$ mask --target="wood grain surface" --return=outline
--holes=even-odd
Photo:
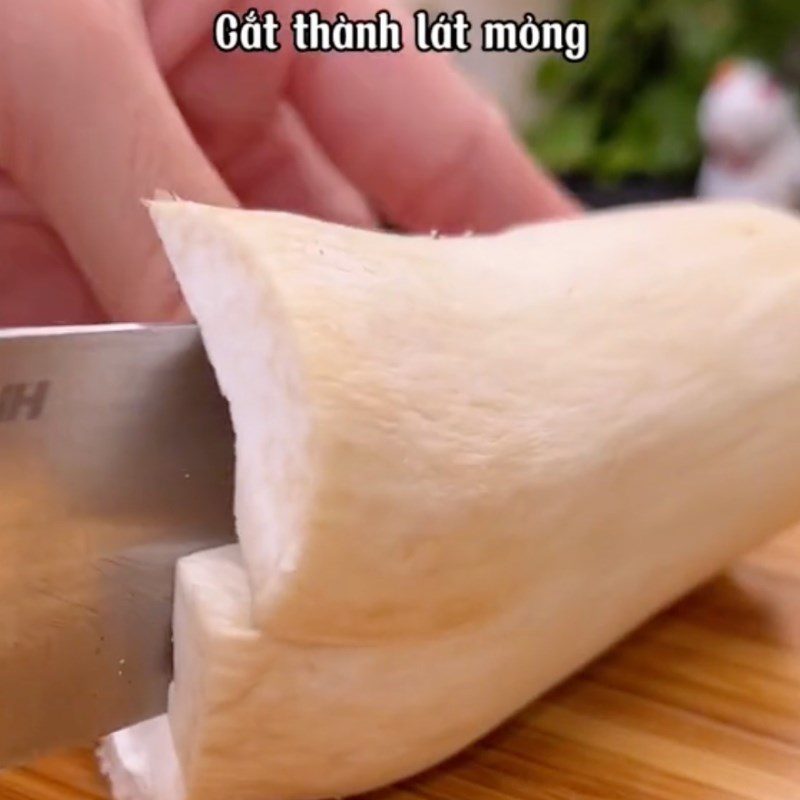
[[[536,703],[509,724],[446,765],[395,788],[373,794],[369,800],[745,800],[800,800],[800,534],[800,530],[783,536],[656,619],[575,678]],[[72,751],[0,775],[0,800],[105,800],[109,795],[88,751]]]

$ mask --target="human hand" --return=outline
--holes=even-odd
[[[279,53],[220,53],[212,42],[212,21],[220,9],[246,11],[249,3],[208,0],[37,0],[27,3],[0,0],[0,183],[0,325],[97,322],[102,320],[173,321],[188,319],[188,313],[141,201],[163,188],[185,199],[216,204],[284,209],[365,227],[385,222],[407,231],[491,231],[516,223],[574,213],[576,206],[521,150],[500,115],[440,56],[420,53],[411,45],[399,53],[296,53],[286,42]],[[344,10],[353,18],[368,18],[388,4],[371,0],[317,1],[321,12]],[[279,0],[270,4],[287,25],[297,0]]]

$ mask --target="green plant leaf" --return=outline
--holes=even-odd
[[[793,35],[800,41],[800,0],[571,0],[566,16],[590,22],[590,51],[587,60],[574,66],[555,56],[543,62],[536,79],[536,87],[549,101],[549,112],[528,135],[529,144],[541,159],[559,172],[581,172],[601,180],[617,180],[633,174],[685,177],[696,168],[701,155],[696,128],[696,108],[711,72],[719,60],[730,55],[754,55],[776,66]]]
[[[596,145],[601,115],[600,108],[585,105],[575,104],[552,117],[543,125],[530,132],[529,137],[529,144],[539,159],[550,169],[559,173],[585,172],[590,166]]]
[[[700,142],[696,132],[696,99],[694,94],[679,84],[666,80],[649,87],[638,97],[620,126],[604,145],[598,161],[598,175],[607,180],[616,180],[631,174],[650,174],[660,176],[685,176],[695,171],[701,156]]]

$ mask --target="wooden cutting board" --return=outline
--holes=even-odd
[[[398,788],[374,794],[369,800],[729,800],[800,800],[800,534],[799,530],[782,537],[655,620],[568,683],[535,704],[509,724],[445,766],[410,781]],[[106,786],[96,773],[90,752],[73,751],[0,775],[0,800],[78,800],[108,798]]]

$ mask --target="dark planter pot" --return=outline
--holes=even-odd
[[[632,177],[615,184],[601,184],[589,178],[578,176],[563,176],[561,179],[566,185],[587,207],[596,209],[635,204],[655,203],[692,197],[694,193],[694,181],[689,179],[679,180],[671,180],[643,177]]]

